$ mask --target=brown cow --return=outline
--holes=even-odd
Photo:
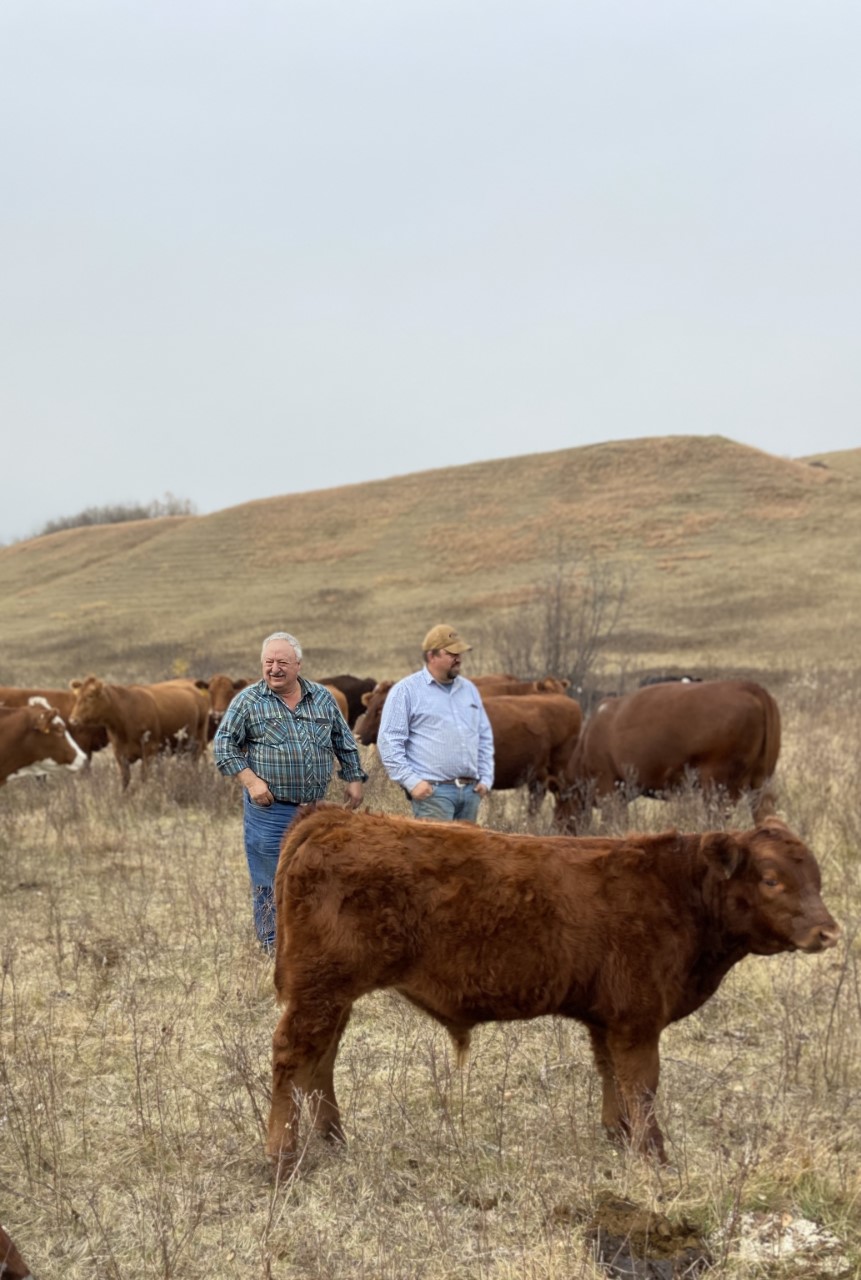
[[[503,675],[484,675],[486,676],[469,677],[478,688],[483,701],[490,696],[504,696],[533,695],[541,693],[565,694],[570,687],[570,679],[547,676],[538,680],[526,680]]]
[[[530,808],[535,811],[548,790],[556,790],[557,778],[564,775],[581,728],[582,712],[577,701],[565,695],[546,692],[529,696],[481,696],[494,737],[494,791],[509,790],[527,784],[530,792]],[[393,682],[383,680],[367,698],[366,711],[356,724],[354,735],[364,744],[377,743],[383,705]]]
[[[119,685],[106,683],[91,675],[82,682],[72,682],[77,694],[71,715],[71,724],[105,725],[116,758],[124,788],[129,785],[131,763],[140,759],[144,777],[148,760],[163,750],[187,749],[197,756],[206,749],[209,708],[208,697],[190,680],[176,680],[147,685]]]
[[[780,748],[780,715],[776,702],[764,688],[751,681],[726,680],[690,683],[678,682],[651,684],[622,696],[603,699],[587,722],[560,786],[557,815],[562,822],[576,824],[591,803],[615,793],[627,799],[637,794],[661,796],[682,784],[689,775],[695,778],[706,793],[721,789],[735,803],[746,790],[755,791],[754,817],[757,821],[774,811],[774,798],[768,786],[775,768]]]
[[[34,698],[29,706],[10,708],[0,708],[0,784],[26,776],[42,776],[63,767],[75,773],[86,765],[87,757],[70,735],[61,714],[43,699]]]
[[[0,686],[0,705],[14,707],[29,705],[33,697],[43,698],[49,705],[57,709],[69,728],[69,718],[75,697],[72,689],[32,688],[21,688],[10,686]],[[108,746],[108,736],[103,726],[79,726],[74,729],[69,729],[71,735],[88,758],[95,752]]]
[[[4,1228],[0,1225],[0,1279],[5,1280],[35,1280],[28,1266],[11,1238]]]
[[[211,741],[226,710],[233,698],[240,690],[248,685],[249,681],[241,677],[235,679],[222,673],[211,676],[208,680],[199,679],[195,681],[196,687],[206,690],[209,696],[209,711],[208,740]]]
[[[353,727],[354,737],[359,741],[366,745],[376,744],[381,720],[382,709],[389,691],[393,687],[394,681],[386,680],[377,683],[372,691],[363,693],[361,697],[361,702],[365,709],[363,713],[359,715]]]
[[[321,686],[326,689],[333,697],[344,720],[348,721],[349,710],[347,696],[336,686],[325,683]]]
[[[462,1055],[475,1024],[556,1014],[585,1022],[603,1087],[602,1121],[609,1132],[665,1161],[664,1141],[653,1112],[659,1074],[659,1040],[662,1029],[699,1008],[714,993],[731,967],[748,954],[771,955],[784,951],[817,952],[834,945],[841,931],[821,901],[819,867],[811,851],[776,818],[752,830],[685,835],[674,831],[612,839],[505,835],[465,824],[442,824],[323,808],[297,822],[285,836],[275,882],[277,928],[275,986],[285,1010],[274,1033],[272,1096],[267,1145],[270,1157],[295,1158],[301,1095],[316,1095],[315,1128],[329,1139],[344,1139],[332,1076],[338,1045],[356,999],[374,990],[392,988],[446,1027]]]
[[[346,696],[348,711],[345,717],[351,729],[355,726],[356,721],[363,712],[363,695],[370,692],[375,688],[376,682],[370,678],[361,678],[348,674],[320,678],[318,682],[323,684],[330,689],[337,688]]]

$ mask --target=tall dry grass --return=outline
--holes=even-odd
[[[308,1139],[297,1176],[275,1183],[261,1152],[268,1104],[270,1038],[277,1019],[269,966],[252,941],[237,792],[208,764],[162,761],[145,787],[136,780],[124,796],[110,758],[97,756],[89,776],[12,784],[0,791],[0,1215],[42,1280],[308,1279],[589,1280],[602,1274],[588,1239],[589,1222],[608,1191],[697,1226],[710,1242],[716,1277],[837,1274],[825,1251],[799,1269],[776,1271],[738,1259],[734,1240],[747,1213],[773,1211],[815,1219],[840,1240],[842,1274],[861,1276],[861,1050],[859,969],[861,690],[844,690],[839,700],[803,681],[783,698],[785,742],[779,773],[782,813],[820,855],[826,900],[846,930],[840,949],[822,956],[747,959],[700,1012],[665,1033],[659,1109],[674,1167],[664,1170],[608,1147],[600,1131],[598,1090],[583,1028],[556,1018],[479,1028],[466,1070],[457,1070],[445,1033],[389,992],[358,1003],[335,1070],[350,1145],[337,1152]],[[705,829],[717,821],[691,793],[667,805],[639,799],[627,817],[595,817],[596,829]],[[549,808],[530,821],[524,795],[493,795],[485,820],[504,829],[549,829]],[[369,805],[404,812],[404,802],[372,763]],[[733,821],[749,825],[744,805]]]

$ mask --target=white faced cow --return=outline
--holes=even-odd
[[[76,772],[86,766],[87,758],[72,738],[61,716],[44,698],[32,697],[26,707],[0,708],[0,786],[9,780],[29,776],[41,776],[64,767]]]

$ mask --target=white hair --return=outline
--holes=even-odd
[[[284,641],[293,647],[297,660],[301,662],[302,656],[302,649],[298,640],[292,635],[284,631],[278,631],[266,637],[262,644],[261,651],[261,662],[262,662],[266,647],[271,642],[277,640]]]

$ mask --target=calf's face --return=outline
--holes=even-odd
[[[728,899],[735,927],[741,926],[753,953],[765,955],[794,950],[817,952],[834,946],[842,931],[821,899],[821,878],[818,863],[810,850],[777,819],[770,819],[740,842],[740,862],[731,872]]]

